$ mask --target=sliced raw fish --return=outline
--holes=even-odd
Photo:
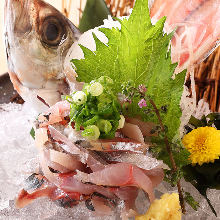
[[[106,166],[106,168],[102,170],[89,174],[78,171],[77,172],[76,178],[81,181],[86,182],[92,183],[97,185],[110,186],[117,186],[121,187],[130,186],[135,186],[144,190],[148,195],[151,202],[155,199],[154,198],[153,185],[151,180],[142,170],[135,166],[130,164],[123,163],[119,163],[117,164],[113,164]]]
[[[220,0],[178,0],[174,1],[170,0],[155,0],[155,1],[151,9],[151,15],[153,22],[154,22],[166,15],[167,19],[165,25],[165,32],[169,33],[176,28],[176,32],[172,40],[172,62],[179,62],[179,65],[175,72],[179,72],[185,68],[189,68],[192,64],[198,63],[214,48],[215,48],[220,38]]]

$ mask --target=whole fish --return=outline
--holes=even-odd
[[[5,0],[5,14],[4,18],[5,26],[5,41],[8,63],[8,69],[11,80],[15,88],[24,99],[38,105],[42,105],[42,102],[47,105],[52,105],[59,101],[62,94],[67,93],[69,88],[66,81],[66,77],[63,73],[64,64],[64,60],[69,49],[74,42],[78,40],[81,34],[77,28],[64,16],[55,8],[41,0]]]

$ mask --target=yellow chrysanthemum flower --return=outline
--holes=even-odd
[[[214,160],[219,158],[220,154],[220,130],[217,130],[213,127],[200,127],[198,128],[193,130],[189,133],[184,136],[182,140],[183,144],[187,150],[191,153],[190,158],[190,159],[192,161],[192,165],[193,164],[199,163],[197,164],[201,165],[204,163],[214,162]]]

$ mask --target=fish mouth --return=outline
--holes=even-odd
[[[6,0],[5,3],[5,27],[7,27],[6,33],[7,31],[8,35],[9,33],[13,33],[17,35],[17,36],[21,36],[28,33],[32,30],[32,28],[29,11],[30,7],[30,0]]]

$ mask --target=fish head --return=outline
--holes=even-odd
[[[8,63],[8,67],[10,76],[17,80],[24,87],[31,89],[58,89],[58,85],[64,81],[65,79],[63,72],[64,59],[69,49],[75,41],[77,41],[81,34],[77,28],[60,12],[52,6],[41,0],[6,0],[5,5],[4,25],[5,29],[4,33],[5,37],[5,41]]]

